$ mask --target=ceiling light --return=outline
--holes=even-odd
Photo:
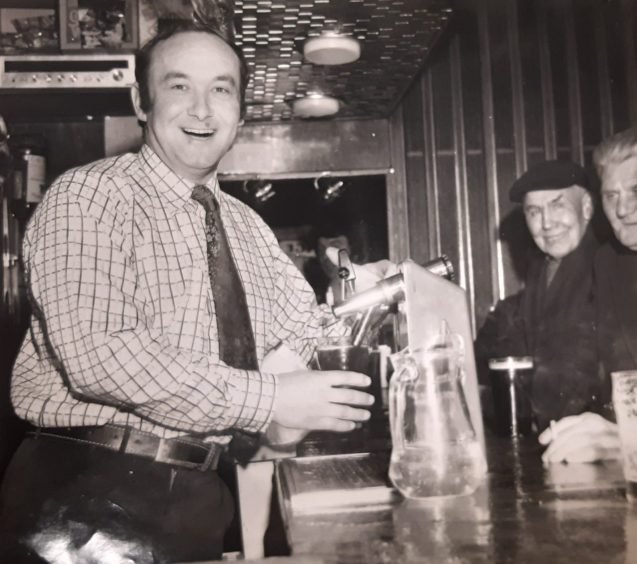
[[[332,115],[337,113],[339,109],[339,101],[335,98],[319,94],[310,94],[304,97],[294,100],[292,103],[294,114],[299,117],[323,117]]]
[[[326,202],[331,202],[340,196],[344,187],[344,181],[330,177],[330,173],[324,172],[314,180],[314,186],[317,191]]]
[[[260,179],[254,180],[245,180],[243,186],[243,190],[257,203],[264,203],[275,195],[275,191],[272,182]]]
[[[323,32],[319,37],[312,37],[305,41],[303,48],[304,55],[307,61],[315,64],[324,65],[337,65],[350,63],[357,60],[360,56],[361,47],[359,41],[349,36],[342,35],[337,32]]]

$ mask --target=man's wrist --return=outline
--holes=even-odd
[[[266,430],[263,436],[263,442],[269,447],[278,451],[290,451],[294,450],[297,444],[304,438],[308,431],[283,426],[273,421]]]

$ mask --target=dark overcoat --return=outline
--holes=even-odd
[[[480,331],[476,340],[476,357],[484,384],[486,357],[531,356],[535,362],[531,395],[538,430],[542,430],[553,420],[587,411],[601,412],[604,399],[604,379],[598,368],[596,337],[596,311],[593,287],[593,263],[598,244],[589,228],[576,250],[562,259],[551,283],[547,285],[548,258],[538,253],[530,261],[524,288],[521,292],[498,303]]]
[[[637,369],[637,253],[622,246],[615,240],[601,247],[595,259],[594,271],[598,311],[598,330],[599,354],[602,370],[609,375],[613,371]]]

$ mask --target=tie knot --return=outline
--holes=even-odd
[[[206,212],[213,212],[218,210],[218,204],[217,200],[214,195],[210,189],[203,185],[198,185],[193,188],[191,196],[192,199],[197,202],[204,207]]]

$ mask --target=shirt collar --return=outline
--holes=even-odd
[[[160,196],[160,200],[156,202],[158,207],[163,208],[168,214],[173,214],[187,206],[196,205],[191,198],[192,191],[196,183],[179,176],[167,165],[161,159],[148,145],[144,144],[140,150],[139,155],[141,166]],[[205,184],[213,193],[219,202],[220,190],[216,173]]]

